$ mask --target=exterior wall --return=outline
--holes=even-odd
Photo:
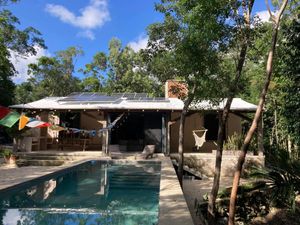
[[[214,175],[215,159],[216,155],[214,150],[213,154],[209,153],[184,153],[184,165],[189,167],[195,169],[201,173],[203,177],[213,177]],[[221,177],[233,177],[235,169],[239,154],[239,151],[234,152],[230,152],[224,151],[223,154],[222,160]],[[265,158],[262,154],[257,156],[252,155],[248,152],[246,159],[243,169],[243,176],[250,172],[250,168],[254,166],[257,167],[264,167]],[[176,153],[170,156],[176,160]]]
[[[199,130],[203,129],[204,125],[204,119],[203,114],[199,112],[200,113],[195,113],[191,115],[186,118],[185,126],[184,151],[186,153],[190,152],[194,152],[195,141],[193,135],[192,130]],[[235,115],[230,113],[229,115],[228,122],[226,128],[226,132],[227,136],[231,136],[235,132],[240,135],[242,131],[241,118]],[[175,124],[171,125],[170,130],[170,153],[176,153],[178,150],[178,139],[179,123],[179,119]],[[199,152],[211,152],[216,149],[215,141],[206,141],[203,146],[199,150]],[[172,112],[171,115],[171,121],[181,116],[179,112]]]
[[[229,113],[228,121],[226,127],[227,137],[229,137],[233,135],[235,133],[240,134],[242,133],[241,118],[238,116],[234,114]]]
[[[81,112],[80,119],[80,127],[81,129],[90,130],[97,130],[101,129],[106,126],[106,120],[104,117],[104,113],[100,111],[90,111],[88,112]],[[94,137],[90,137],[89,144],[98,146],[102,145],[102,140],[97,135]]]

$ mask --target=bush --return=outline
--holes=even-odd
[[[235,132],[232,136],[228,137],[225,143],[224,144],[224,150],[240,150],[242,146],[244,138],[244,136],[240,134],[238,134]]]
[[[2,154],[2,155],[4,158],[8,158],[12,156],[13,154],[12,150],[10,149],[3,149]]]
[[[266,182],[266,186],[263,190],[269,194],[271,203],[276,206],[289,208],[295,211],[295,201],[296,195],[300,193],[300,163],[298,159],[292,158],[288,151],[282,150],[278,150],[270,159],[269,166],[264,169],[257,169],[250,175],[253,177],[263,178]]]

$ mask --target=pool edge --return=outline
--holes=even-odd
[[[170,158],[164,156],[161,160],[161,176],[160,185],[159,208],[159,217],[158,224],[161,225],[192,225],[194,224],[184,196],[183,192],[181,188],[174,168]]]

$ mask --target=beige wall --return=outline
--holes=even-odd
[[[106,120],[104,118],[104,113],[100,111],[90,111],[88,112],[81,112],[80,121],[80,127],[81,129],[90,130],[98,130],[102,128],[103,128],[103,124],[106,124]],[[90,143],[93,144],[97,145],[101,145],[102,141],[98,136],[94,136],[96,137],[90,137]]]
[[[226,126],[227,138],[229,135],[229,137],[233,135],[236,131],[237,134],[241,134],[242,133],[241,118],[236,115],[231,113],[232,114],[229,114],[228,122]]]
[[[193,152],[194,147],[195,145],[195,141],[192,132],[194,130],[199,130],[203,129],[204,124],[203,115],[202,113],[195,113],[186,118],[185,127],[184,152]],[[242,132],[241,122],[241,118],[233,114],[229,114],[228,122],[226,128],[227,136],[231,136],[235,132],[239,134]],[[179,123],[179,119],[175,124],[171,125],[170,130],[170,153],[174,153],[178,151],[178,139]],[[214,149],[216,149],[216,145],[214,141],[206,141],[203,146],[199,150],[199,152],[210,152]],[[179,112],[172,112],[171,115],[171,121],[181,116]]]

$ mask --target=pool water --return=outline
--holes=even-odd
[[[159,184],[160,182],[160,163],[152,162],[144,162],[134,164],[97,161],[91,161],[58,174],[50,176],[42,180],[34,181],[24,185],[24,184],[11,190],[0,193],[0,224],[35,225],[73,225],[77,224],[96,225],[153,225],[158,223]]]

